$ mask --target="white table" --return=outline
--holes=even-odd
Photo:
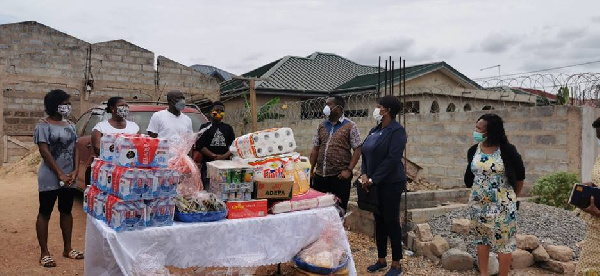
[[[88,215],[87,222],[85,248],[85,275],[131,275],[133,267],[140,264],[140,253],[148,252],[149,247],[159,250],[149,255],[164,256],[164,264],[180,268],[197,267],[254,267],[288,262],[302,249],[318,239],[325,226],[330,225],[339,236],[347,252],[351,252],[347,237],[337,211],[334,207],[281,214],[258,218],[242,219],[203,223],[176,223],[172,226],[166,227],[149,228],[139,231],[123,232],[117,233],[102,222]],[[354,260],[351,254],[348,269],[351,275],[356,275]]]

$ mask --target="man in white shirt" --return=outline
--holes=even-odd
[[[180,139],[181,134],[186,133],[193,133],[192,122],[190,118],[182,112],[186,105],[185,101],[185,97],[183,93],[179,91],[172,91],[167,94],[168,108],[154,113],[151,118],[147,130],[149,136],[156,138],[163,138],[175,141]]]

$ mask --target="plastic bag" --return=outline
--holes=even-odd
[[[132,267],[132,275],[137,276],[169,276],[171,275],[169,271],[165,266],[166,262],[166,254],[161,250],[162,246],[158,243],[154,243],[149,247],[144,250],[138,254],[133,262]]]
[[[337,228],[332,224],[334,223],[328,221],[325,226],[323,231],[319,239],[305,248],[296,255],[303,261],[318,268],[334,268],[338,267],[347,260],[348,254],[345,249],[343,240],[337,232]]]
[[[210,125],[202,129],[197,133],[183,133],[177,138],[169,140],[170,159],[168,167],[177,170],[180,175],[180,181],[177,187],[177,191],[178,195],[185,197],[191,196],[200,191],[203,190],[203,186],[201,174],[195,162],[188,154],[198,138],[202,134],[212,126]]]

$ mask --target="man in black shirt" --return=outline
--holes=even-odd
[[[222,122],[225,112],[225,108],[223,103],[217,101],[213,103],[210,115],[211,122],[204,124],[199,128],[202,129],[212,123],[212,126],[200,136],[196,143],[196,148],[202,155],[201,169],[203,185],[205,190],[208,190],[209,182],[207,174],[207,167],[206,163],[216,160],[227,160],[233,155],[229,150],[229,148],[235,139],[235,135],[232,126]]]

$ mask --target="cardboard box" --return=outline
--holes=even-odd
[[[292,191],[294,184],[294,179],[255,179],[255,186],[253,194],[253,199],[266,199],[283,200],[287,200],[292,198]]]
[[[240,201],[230,201],[226,202],[228,212],[227,219],[236,219],[258,217],[263,217],[267,215],[267,200],[262,200]]]

